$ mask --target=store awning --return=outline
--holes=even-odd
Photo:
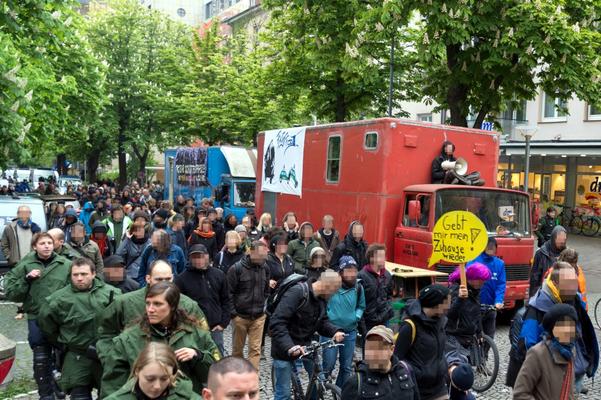
[[[220,148],[229,166],[231,175],[234,177],[245,178],[256,178],[257,149],[248,149],[240,147],[222,146]]]
[[[592,156],[597,156],[601,155],[601,141],[530,141],[530,152],[531,156]],[[520,141],[518,142],[505,142],[500,144],[501,154],[508,156],[525,156],[525,142]]]

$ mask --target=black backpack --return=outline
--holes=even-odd
[[[284,279],[278,286],[274,293],[268,298],[265,311],[268,317],[272,316],[285,293],[289,289],[299,283],[303,289],[303,300],[297,309],[299,309],[308,301],[309,295],[309,290],[307,282],[307,276],[301,274],[293,273]]]

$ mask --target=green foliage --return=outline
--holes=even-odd
[[[399,27],[396,21],[412,15],[411,24],[404,27],[408,35],[412,35],[417,64],[415,84],[427,99],[435,100],[441,107],[451,109],[451,124],[467,126],[467,117],[471,110],[477,117],[474,126],[479,126],[488,115],[500,112],[505,104],[517,105],[518,100],[535,98],[539,86],[565,100],[575,94],[585,101],[596,102],[601,98],[601,72],[599,65],[601,42],[599,27],[601,4],[598,0],[499,0],[483,1],[473,0],[391,0],[386,2],[371,1],[372,6],[381,10],[383,16],[382,21],[387,31],[396,31]]]
[[[37,389],[34,380],[31,378],[17,378],[19,379],[14,379],[11,383],[7,385],[5,389],[0,390],[0,400],[8,399],[12,399],[19,395],[27,394]]]

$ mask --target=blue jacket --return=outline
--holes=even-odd
[[[506,274],[504,261],[497,257],[490,256],[483,252],[480,256],[468,264],[469,265],[476,262],[486,265],[491,271],[491,279],[485,282],[480,292],[480,300],[481,304],[490,305],[503,304],[506,290]]]
[[[141,258],[137,281],[140,285],[140,287],[146,287],[146,282],[145,277],[149,266],[151,265],[154,260],[158,258],[158,254],[154,248],[150,245],[148,245],[141,254],[140,258]],[[168,255],[166,261],[171,265],[174,276],[184,271],[186,267],[186,258],[183,251],[179,246],[172,244]]]
[[[85,227],[85,231],[88,236],[92,234],[92,228],[89,223],[91,215],[94,210],[94,207],[92,202],[88,201],[89,202],[86,202],[83,208],[80,213],[79,218]]]
[[[599,348],[594,327],[586,310],[584,303],[578,295],[574,305],[578,315],[579,319],[577,326],[576,355],[574,364],[576,375],[586,374],[589,378],[595,375],[599,362]],[[548,293],[541,289],[529,300],[528,309],[525,315],[520,335],[523,339],[527,350],[528,349],[543,340],[543,334],[542,319],[544,315],[555,303]]]
[[[358,323],[362,317],[366,306],[365,300],[365,296],[363,288],[359,281],[355,286],[350,288],[341,287],[330,299],[327,305],[327,312],[328,318],[332,324],[347,332],[357,329]]]

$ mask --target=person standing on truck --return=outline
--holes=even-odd
[[[417,385],[419,389],[421,400],[442,400],[447,399],[448,389],[446,384],[447,366],[445,355],[446,335],[445,331],[446,317],[451,301],[449,288],[433,283],[419,291],[418,299],[409,299],[404,310],[404,316],[400,326],[395,346],[395,356],[400,360],[407,361],[415,372]]]
[[[482,316],[482,325],[483,333],[494,339],[496,327],[496,322],[497,312],[503,309],[506,289],[506,278],[505,263],[500,258],[496,256],[497,248],[497,243],[495,238],[489,237],[486,249],[482,254],[473,261],[467,264],[468,266],[475,262],[487,266],[491,273],[491,279],[485,282],[480,292],[480,299],[481,305],[490,306],[494,306],[495,310],[489,309],[485,310]]]
[[[303,222],[300,227],[299,231],[300,237],[289,242],[288,245],[288,253],[292,258],[294,262],[294,269],[296,273],[305,274],[307,270],[310,260],[310,256],[313,249],[319,247],[319,242],[313,238],[314,230],[313,225],[309,222]]]
[[[326,252],[326,260],[329,264],[331,261],[333,252],[340,242],[339,233],[334,227],[334,218],[330,215],[324,215],[322,222],[322,227],[315,234],[316,239],[320,242],[321,246]]]
[[[358,278],[365,290],[365,295],[366,307],[363,318],[365,327],[363,332],[367,332],[376,325],[388,325],[389,320],[393,317],[393,312],[391,304],[392,296],[392,275],[385,269],[386,255],[386,247],[382,244],[375,244],[369,245],[366,254],[369,263],[358,273]]]
[[[551,237],[543,246],[536,251],[530,275],[529,297],[534,296],[542,284],[544,277],[549,269],[557,260],[561,252],[566,248],[567,242],[567,231],[563,226],[559,225],[552,229]]]
[[[444,141],[442,147],[441,154],[432,161],[431,174],[432,184],[440,184],[445,183],[448,181],[451,170],[445,169],[443,168],[442,163],[446,161],[455,162],[456,158],[454,157],[455,145],[449,141]]]
[[[558,225],[556,217],[556,211],[554,207],[551,206],[547,208],[545,216],[539,220],[538,224],[535,230],[536,235],[538,238],[538,246],[541,247],[550,239],[553,229]]]
[[[31,220],[31,209],[25,205],[18,206],[17,216],[10,224],[6,225],[3,232],[1,241],[3,254],[8,263],[8,267],[12,268],[22,259],[31,252],[31,244],[33,235],[41,231],[40,227]]]
[[[330,267],[337,270],[340,258],[344,255],[348,255],[355,259],[359,268],[362,268],[370,262],[366,255],[368,244],[363,238],[364,234],[364,227],[362,223],[358,221],[353,221],[349,226],[348,232],[345,236],[344,240],[334,249],[330,263]]]

